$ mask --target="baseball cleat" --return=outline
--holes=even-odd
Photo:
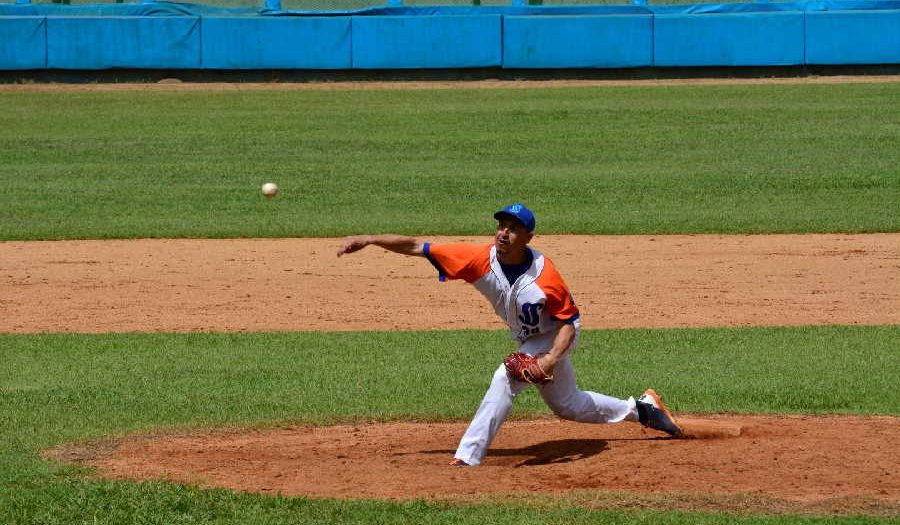
[[[448,464],[451,466],[463,467],[470,466],[470,465],[461,459],[455,458]]]
[[[653,429],[663,431],[674,437],[679,437],[683,435],[682,429],[677,424],[674,419],[665,406],[657,393],[653,389],[648,389],[644,393],[637,401],[637,407],[640,423]]]

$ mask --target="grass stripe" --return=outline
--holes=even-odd
[[[900,83],[866,84],[596,87],[590,88],[369,91],[245,91],[0,93],[5,109],[0,116],[0,239],[180,237],[336,236],[349,233],[390,231],[414,234],[479,234],[491,225],[487,212],[511,201],[524,200],[537,209],[541,233],[638,234],[642,233],[867,232],[900,230],[900,103]],[[278,198],[269,202],[258,193],[261,183],[273,179],[282,188]]]
[[[2,335],[0,339],[5,366],[0,372],[4,449],[19,441],[21,452],[67,440],[167,426],[241,425],[269,421],[328,422],[358,419],[467,419],[483,394],[494,368],[514,346],[503,331],[451,331],[447,332],[375,332],[230,334]],[[900,398],[890,394],[900,375],[900,326],[830,327],[587,331],[574,357],[582,386],[624,398],[652,386],[664,393],[672,410],[685,412],[820,413],[900,414]],[[528,390],[517,402],[514,418],[548,412],[537,395]]]

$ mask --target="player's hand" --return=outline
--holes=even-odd
[[[558,361],[551,354],[547,353],[548,354],[542,354],[538,356],[538,363],[543,370],[552,377],[553,371]]]
[[[355,236],[351,237],[346,237],[343,242],[336,255],[339,257],[345,254],[352,253],[360,250],[370,244],[369,238],[365,236]]]

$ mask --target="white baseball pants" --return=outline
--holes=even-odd
[[[626,420],[637,420],[636,403],[634,397],[624,400],[593,392],[578,390],[575,372],[569,356],[577,344],[579,338],[577,334],[575,340],[553,370],[554,380],[546,385],[536,385],[544,401],[557,416],[564,419],[588,423],[614,423]],[[454,457],[472,465],[480,464],[497,432],[511,410],[515,397],[530,384],[510,379],[502,363],[495,372],[491,383],[481,403],[460,442]],[[556,332],[530,338],[520,346],[519,351],[533,355],[547,352],[552,345]]]

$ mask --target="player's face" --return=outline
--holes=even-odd
[[[496,251],[501,262],[514,264],[520,262],[524,255],[527,245],[533,236],[519,220],[509,217],[501,217],[498,222],[495,238]]]

